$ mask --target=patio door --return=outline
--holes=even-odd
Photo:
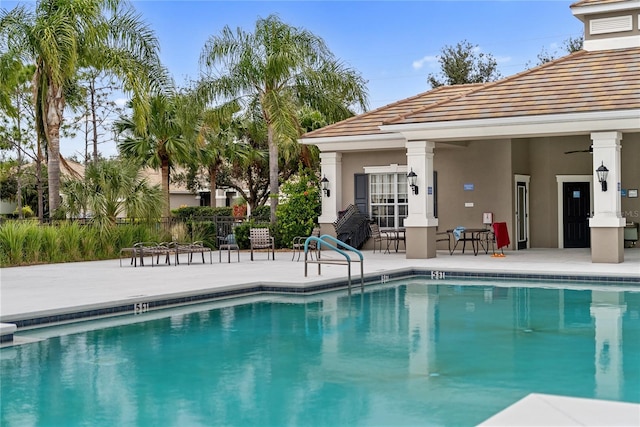
[[[590,182],[565,182],[563,185],[563,221],[564,231],[563,236],[564,244],[564,248],[586,248],[590,246],[589,212],[590,210]]]

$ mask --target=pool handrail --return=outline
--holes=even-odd
[[[330,235],[325,234],[318,237],[314,236],[309,236],[305,241],[304,247],[305,261],[305,277],[307,277],[308,263],[314,263],[318,264],[318,274],[321,275],[321,264],[346,264],[348,267],[348,286],[349,294],[351,291],[351,262],[360,262],[361,278],[361,289],[364,290],[364,285],[363,262],[364,258],[362,252]],[[345,257],[345,261],[335,260],[322,260],[320,255],[323,246]],[[309,248],[309,244],[312,242],[316,242],[316,249],[318,253],[317,260],[309,260],[308,256]],[[359,260],[352,260],[346,250],[354,253],[358,256]],[[340,249],[338,246],[342,246],[344,250]]]

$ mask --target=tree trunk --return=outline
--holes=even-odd
[[[269,184],[270,194],[269,198],[270,202],[270,220],[271,224],[275,224],[276,220],[276,211],[278,203],[279,189],[279,177],[278,154],[278,148],[277,143],[274,138],[274,133],[272,125],[268,125],[268,138],[269,160],[269,172],[270,186]]]
[[[36,172],[35,170],[36,176],[37,198],[37,207],[38,219],[42,224],[44,217],[44,195],[42,177],[42,149],[40,136],[38,134],[37,141]]]
[[[52,84],[47,88],[46,109],[46,121],[45,125],[47,136],[48,158],[49,207],[49,216],[53,217],[60,204],[60,127],[62,122],[64,107],[64,99],[61,87]]]
[[[169,184],[170,180],[169,167],[169,159],[162,155],[161,172],[162,186],[163,198],[165,203],[163,216],[168,219],[171,215],[170,208],[170,195]]]
[[[90,81],[90,93],[91,115],[92,128],[93,136],[92,134],[93,146],[93,162],[98,162],[98,132],[97,128],[96,105],[96,100],[95,98],[96,94],[96,90],[95,86],[96,80],[95,76],[93,76]]]
[[[210,207],[215,208],[217,204],[216,197],[217,182],[216,184],[217,177],[217,165],[210,165],[209,168],[210,191]]]
[[[16,107],[17,115],[16,119],[17,131],[17,168],[16,181],[17,202],[18,218],[23,219],[24,217],[22,207],[23,209],[22,200],[22,162],[23,164],[22,155],[22,142],[21,121],[22,123],[21,114],[21,109],[20,96],[17,90],[16,92],[16,101],[17,109]]]

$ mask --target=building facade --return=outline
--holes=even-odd
[[[506,222],[511,238],[511,249],[590,247],[593,262],[619,263],[624,261],[624,229],[627,223],[640,222],[640,199],[636,196],[640,181],[640,0],[581,0],[571,6],[571,13],[585,24],[584,46],[582,50],[496,82],[481,84],[440,87],[306,134],[300,142],[318,146],[321,152],[322,172],[331,187],[330,197],[324,196],[319,221],[323,231],[331,234],[339,211],[353,203],[382,226],[406,228],[407,258],[432,258],[443,243],[436,242],[436,232],[461,226],[473,228],[484,226],[490,213],[492,222]],[[409,172],[416,174],[416,186],[412,188],[406,180]],[[607,177],[598,177],[598,168],[607,168]]]

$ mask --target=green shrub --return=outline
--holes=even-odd
[[[309,236],[317,223],[317,219],[321,209],[320,198],[320,192],[317,180],[311,173],[301,172],[298,181],[289,181],[283,184],[281,188],[283,199],[278,205],[277,210],[277,229],[276,238],[279,239],[279,246],[284,247],[291,247],[293,238],[297,236]]]
[[[21,210],[24,218],[31,218],[35,215],[31,207],[27,205],[28,206],[23,206]],[[13,217],[18,217],[19,215],[18,208],[16,208],[16,209],[13,213]]]
[[[234,230],[235,239],[240,249],[246,249],[250,248],[249,231],[254,225],[252,221],[248,221],[240,224],[235,227]]]
[[[193,206],[191,207],[183,207],[172,211],[172,214],[176,217],[182,219],[196,218],[203,217],[226,216],[233,216],[233,211],[231,207],[218,207],[214,208],[206,206]]]
[[[23,222],[22,226],[24,227],[25,231],[24,254],[23,263],[28,264],[37,264],[43,262],[43,258],[48,257],[42,252],[41,235],[41,228],[38,222],[34,221],[30,221],[28,222]]]
[[[192,241],[202,241],[204,245],[210,248],[215,248],[217,239],[216,223],[213,221],[188,221],[186,225],[189,232],[191,242]]]
[[[18,223],[13,221],[8,221],[0,227],[0,261],[2,266],[20,265],[23,261],[23,252],[25,237],[25,227]]]
[[[40,230],[41,232],[42,253],[43,257],[42,261],[48,263],[54,263],[63,261],[65,256],[60,249],[59,240],[60,242],[60,233],[58,228],[54,226],[42,226]]]
[[[261,205],[263,206],[259,206],[252,210],[251,215],[251,219],[252,219],[258,222],[269,222],[270,220],[270,206],[268,205]]]
[[[81,230],[81,226],[76,222],[67,222],[58,226],[59,236],[59,243],[61,252],[64,254],[64,261],[79,261],[83,260],[82,247],[82,240],[83,230]]]

